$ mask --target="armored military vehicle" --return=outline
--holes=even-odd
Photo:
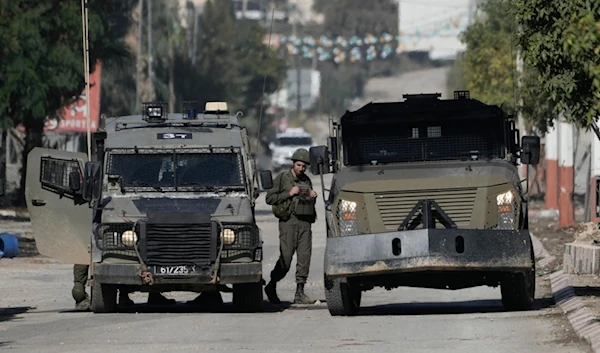
[[[261,311],[263,302],[262,289],[262,241],[254,216],[258,180],[246,130],[239,126],[237,116],[229,114],[226,102],[209,102],[199,115],[196,104],[188,104],[183,114],[167,114],[167,104],[160,103],[144,104],[143,114],[106,119],[104,128],[93,135],[93,160],[89,162],[86,154],[39,148],[35,149],[28,155],[26,197],[38,249],[41,254],[72,264],[90,264],[91,308],[93,312],[112,312],[117,309],[117,290],[152,292],[184,291],[203,292],[215,291],[228,285],[233,285],[233,304],[239,311]]]
[[[468,91],[457,91],[453,99],[442,99],[440,94],[403,95],[404,101],[385,103],[370,103],[355,111],[345,113],[338,122],[332,122],[328,146],[317,146],[310,149],[312,174],[334,173],[326,205],[327,238],[324,265],[324,282],[328,309],[332,315],[353,315],[359,311],[362,292],[377,287],[393,288],[403,286],[449,289],[458,289],[485,285],[500,286],[503,306],[508,310],[527,310],[533,306],[535,283],[535,262],[527,215],[527,185],[520,180],[517,164],[538,164],[541,140],[534,136],[523,136],[522,141],[511,117],[506,115],[500,107],[486,104],[471,98]]]

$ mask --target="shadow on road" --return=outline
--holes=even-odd
[[[408,303],[379,305],[367,307],[361,307],[358,316],[400,315],[432,315],[455,314],[492,313],[508,312],[504,308],[500,300],[493,300],[480,300],[453,302]],[[539,298],[534,303],[533,311],[541,310],[553,306],[555,302],[550,298]]]
[[[0,308],[0,322],[10,321],[16,318],[15,317],[15,316],[26,312],[33,308],[27,307],[14,307],[10,308]]]
[[[574,291],[577,296],[587,296],[600,297],[600,287],[596,286],[573,286]]]
[[[136,304],[128,307],[119,307],[117,313],[136,313],[140,314],[147,313],[206,313],[239,314],[234,307],[232,303],[228,302],[224,303],[221,305],[190,305],[183,302],[179,302],[172,305],[151,305],[143,303]],[[273,305],[265,301],[263,313],[277,313],[285,310],[289,308],[290,304],[285,302],[280,305]],[[70,311],[61,311],[64,312],[74,312],[74,310]]]

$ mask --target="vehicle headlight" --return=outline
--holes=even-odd
[[[338,204],[338,222],[341,235],[344,236],[354,235],[358,234],[356,214],[357,203],[352,201],[341,200]]]
[[[226,228],[222,230],[221,235],[220,235],[222,240],[225,245],[229,245],[235,242],[235,233],[233,229]]]
[[[498,229],[515,229],[516,225],[516,208],[515,204],[516,198],[514,192],[511,190],[496,196],[498,211]]]
[[[132,230],[126,230],[121,236],[121,241],[125,246],[130,247],[134,247],[138,240],[138,237],[136,233]]]

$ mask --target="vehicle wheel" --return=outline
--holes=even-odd
[[[532,254],[532,267],[530,271],[508,274],[501,280],[500,286],[501,288],[502,302],[505,309],[511,311],[517,311],[530,310],[533,305],[535,297],[535,284],[536,272],[535,261]]]
[[[233,284],[233,304],[237,312],[263,312],[263,291],[261,283],[246,283],[242,284]]]
[[[116,312],[117,308],[117,287],[113,285],[96,283],[92,285],[91,296],[91,310],[95,313],[109,313]]]
[[[324,277],[326,302],[329,311],[332,316],[351,316],[356,315],[359,311],[362,293],[358,287],[352,285],[345,279],[335,278],[337,279],[331,279],[326,276]]]

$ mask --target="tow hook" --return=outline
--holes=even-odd
[[[145,271],[140,269],[139,271],[138,269],[138,274],[142,279],[145,284],[153,285],[154,281],[153,280],[152,273],[146,270]]]

